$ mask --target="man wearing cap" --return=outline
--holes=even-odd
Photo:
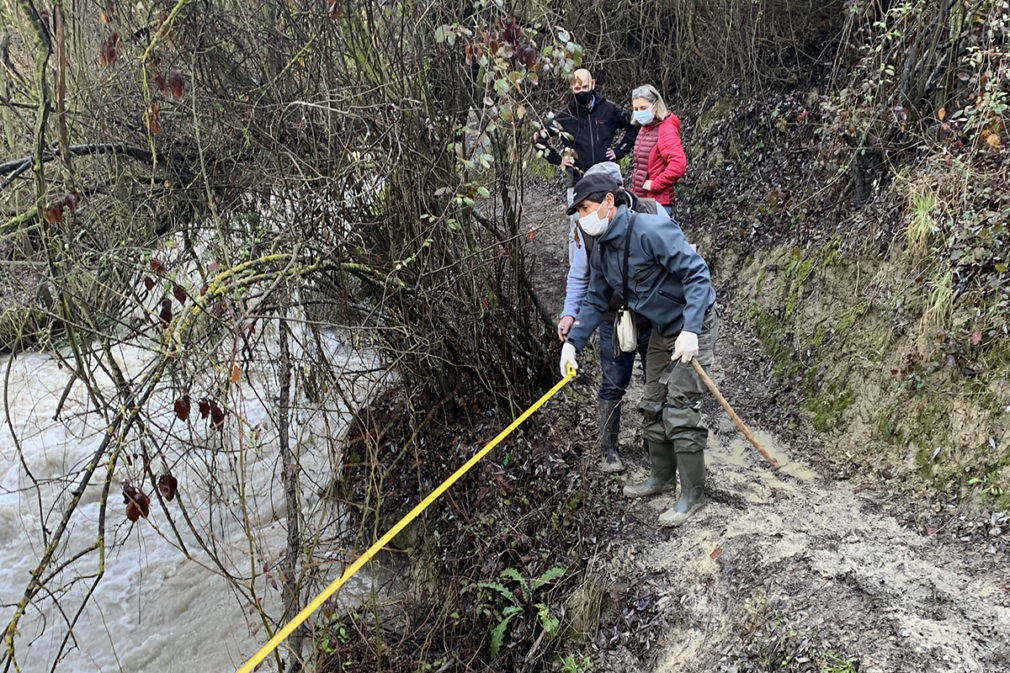
[[[649,446],[651,474],[643,483],[626,485],[623,493],[628,497],[641,497],[674,491],[679,473],[682,490],[676,504],[659,516],[660,525],[675,526],[683,524],[705,504],[704,488],[705,478],[704,454],[708,433],[700,411],[701,397],[706,388],[690,364],[695,357],[704,368],[712,364],[718,329],[714,293],[707,264],[685,238],[679,226],[666,215],[631,213],[624,190],[613,191],[613,182],[604,176],[588,175],[575,185],[573,203],[567,213],[578,214],[580,229],[585,235],[595,238],[595,249],[590,258],[590,281],[579,311],[579,322],[572,327],[563,346],[560,365],[563,376],[569,366],[577,368],[576,356],[602,321],[615,287],[628,287],[623,301],[627,307],[651,321],[653,331],[664,338],[651,341],[646,366],[646,381],[665,384],[665,398],[656,398],[647,393],[641,406],[645,425],[643,432]]]
[[[622,304],[620,292],[616,290],[611,297],[599,329],[600,360],[602,379],[598,394],[597,414],[601,440],[603,472],[620,472],[624,468],[618,452],[622,401],[633,374],[636,352],[623,353],[615,357],[613,346],[613,328],[616,311]],[[569,268],[566,285],[566,294],[561,318],[557,328],[559,340],[563,343],[578,315],[579,308],[590,282],[589,259],[596,239],[588,237],[579,229],[577,217],[572,217],[569,235]],[[602,162],[590,168],[586,175],[601,175],[610,181],[608,185],[610,191],[621,191],[623,179],[618,165],[612,162]],[[637,323],[638,333],[638,349],[644,371],[651,329],[648,320],[639,316]],[[653,199],[639,199],[628,193],[633,202],[632,210],[655,214],[658,206]]]

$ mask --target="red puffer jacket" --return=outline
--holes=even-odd
[[[686,171],[686,159],[679,136],[680,120],[672,112],[664,120],[656,121],[640,129],[634,146],[633,157],[632,192],[637,196],[654,199],[660,204],[666,206],[672,205],[675,201],[673,185]],[[651,180],[650,190],[644,190],[643,185],[646,180]]]

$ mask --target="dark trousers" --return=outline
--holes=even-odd
[[[640,404],[645,423],[643,435],[649,442],[672,443],[677,453],[702,451],[707,443],[708,431],[701,414],[701,399],[707,388],[691,365],[678,362],[671,366],[670,357],[674,347],[675,337],[664,339],[657,334],[653,340],[649,353],[646,391]],[[698,361],[707,372],[714,360],[714,352],[719,330],[719,319],[714,305],[706,313],[699,339]],[[668,373],[666,383],[661,383],[659,379]]]
[[[598,395],[598,399],[606,401],[621,401],[632,378],[636,353],[624,353],[615,359],[613,355],[613,325],[603,321],[599,327],[600,360],[602,373],[602,380]],[[638,347],[637,352],[641,357],[644,373],[646,369],[646,359],[651,332],[651,325],[642,319],[638,332]]]

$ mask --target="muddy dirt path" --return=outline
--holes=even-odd
[[[645,578],[661,594],[655,604],[663,605],[663,633],[644,651],[597,636],[596,670],[672,673],[767,671],[771,670],[888,673],[899,671],[990,672],[1010,671],[1010,560],[1003,551],[958,539],[952,531],[930,535],[909,523],[914,517],[895,517],[893,500],[882,506],[880,490],[815,469],[816,446],[788,446],[757,418],[750,419],[755,433],[783,466],[773,473],[718,407],[711,403],[707,419],[713,431],[707,456],[710,503],[695,521],[679,530],[654,529],[650,522],[675,501],[671,496],[631,502],[615,497],[615,517],[638,524],[614,527],[619,537],[609,544],[601,573],[615,588]],[[566,230],[559,187],[534,185],[526,197],[526,217],[537,258],[538,293],[550,311],[560,311],[567,268]],[[747,359],[742,354],[754,341],[726,319],[712,376],[732,400],[746,394]],[[643,478],[648,466],[638,438],[639,419],[629,404],[621,428],[627,473],[613,477],[608,491],[616,495],[623,481]],[[595,389],[586,384],[569,394],[571,400],[594,405]],[[584,375],[595,384],[599,374],[588,355]],[[932,504],[911,500],[898,506],[911,511]],[[637,383],[627,399],[637,400],[641,392]]]
[[[862,672],[921,671],[1010,671],[1010,580],[1006,560],[987,555],[980,549],[927,536],[880,512],[871,493],[855,493],[852,482],[835,481],[804,466],[764,430],[756,433],[784,467],[778,472],[770,471],[730,423],[719,417],[711,419],[719,431],[709,444],[708,475],[713,500],[696,522],[644,551],[642,561],[649,569],[668,576],[680,601],[678,622],[666,635],[665,651],[656,660],[656,672],[775,670],[787,659],[803,671],[803,657],[819,664],[856,659]],[[673,501],[665,498],[633,506],[660,512]]]

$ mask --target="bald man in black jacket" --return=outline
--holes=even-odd
[[[568,104],[556,113],[534,137],[535,148],[552,164],[568,168],[569,199],[571,195],[571,188],[592,166],[605,161],[618,161],[630,152],[634,145],[639,126],[632,125],[630,114],[622,108],[606,99],[595,90],[595,81],[587,69],[579,69],[574,72],[571,82],[572,98]],[[571,156],[564,156],[548,143],[551,139],[559,136],[564,150],[570,150]],[[625,132],[617,147],[612,147],[615,134],[619,129]]]

